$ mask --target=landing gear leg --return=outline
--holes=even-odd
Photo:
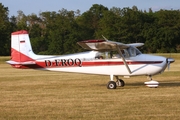
[[[107,84],[107,88],[110,89],[116,89],[116,82],[113,81],[113,75],[110,75],[110,80]]]
[[[148,77],[151,82],[152,80],[152,76],[150,74]]]

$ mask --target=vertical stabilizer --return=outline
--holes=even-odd
[[[24,30],[20,30],[22,31],[13,32],[11,35],[11,60],[15,62],[20,62],[33,61],[33,56],[35,56],[35,54],[33,53],[30,41],[28,32]]]

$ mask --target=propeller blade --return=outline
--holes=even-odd
[[[167,63],[167,65],[168,71],[170,68],[170,64],[176,61],[172,58],[168,58],[166,59]]]
[[[167,64],[168,70],[170,69],[170,64],[169,60]]]

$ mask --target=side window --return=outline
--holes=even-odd
[[[95,55],[95,59],[107,59],[112,58],[110,52],[99,52]]]

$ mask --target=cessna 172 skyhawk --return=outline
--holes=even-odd
[[[11,35],[11,60],[7,61],[12,67],[17,68],[29,68],[41,70],[57,71],[70,72],[84,73],[95,74],[108,75],[110,76],[110,80],[107,85],[107,89],[114,89],[118,86],[124,86],[125,84],[123,80],[118,78],[118,76],[135,76],[142,75],[149,76],[151,82],[152,80],[151,76],[158,74],[163,72],[169,64],[175,61],[171,58],[165,58],[165,57],[143,54],[136,48],[145,44],[141,43],[125,44],[121,43],[107,40],[108,39],[102,40],[91,40],[81,41],[77,43],[85,49],[91,50],[91,51],[73,54],[67,55],[56,56],[52,55],[38,55],[34,54],[31,46],[29,36],[27,31],[21,30],[22,31],[13,32]],[[117,54],[109,54],[113,52],[117,51]],[[114,76],[117,79],[114,82]],[[159,82],[154,82],[157,83]]]

